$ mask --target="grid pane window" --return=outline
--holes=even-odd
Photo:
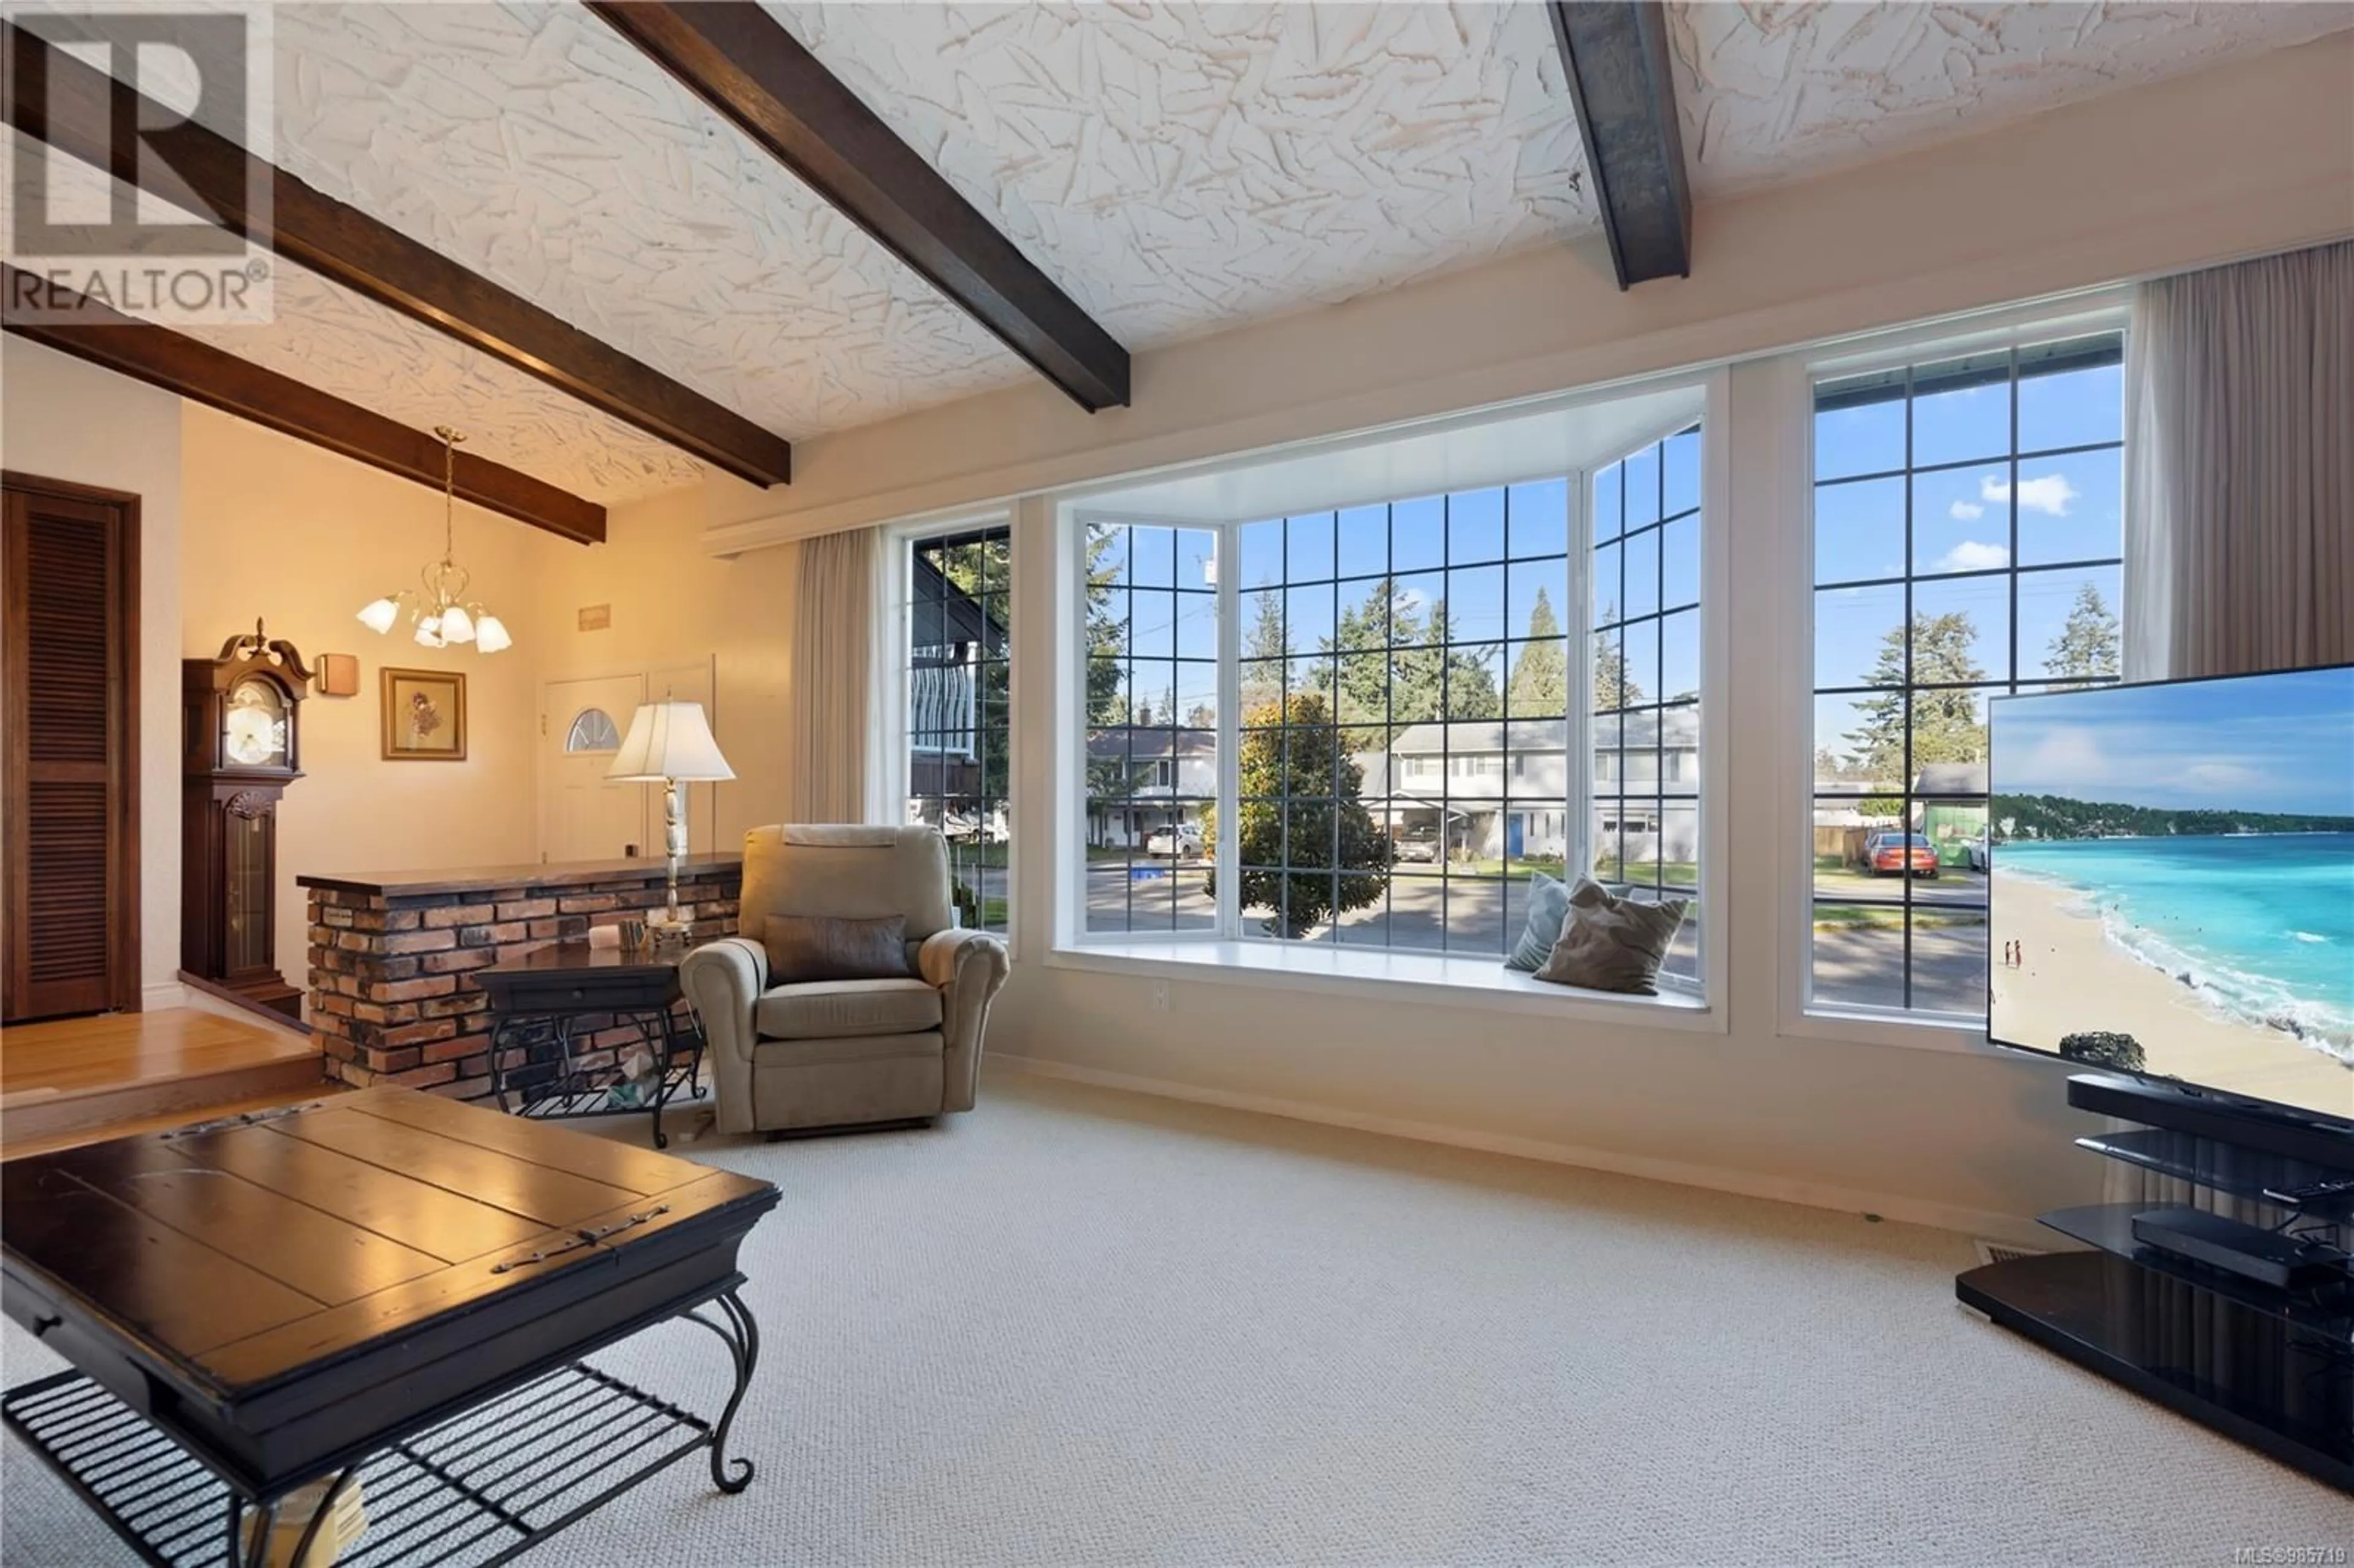
[[[1701,979],[1700,836],[1701,639],[1700,429],[1696,425],[1597,471],[1589,479],[1592,518],[1590,726],[1591,784],[1588,865],[1595,878],[1615,892],[1649,901],[1682,898],[1690,906],[1661,972],[1697,989]]]
[[[1821,1004],[1982,1014],[1987,987],[1987,699],[1999,694],[2112,683],[2118,678],[2122,559],[2122,337],[2109,333],[1823,381],[1815,387],[1812,996]]]
[[[912,543],[907,581],[907,821],[938,827],[947,841],[955,902],[966,927],[1003,933],[1008,920],[1010,702],[1010,607],[1012,545],[1010,528],[1000,526]]]
[[[1094,933],[1214,931],[1217,914],[1207,852],[1219,775],[1217,552],[1214,530],[1093,524],[1085,545],[1086,930]]]
[[[1235,529],[1240,651],[1235,859],[1244,936],[1501,956],[1525,924],[1528,874],[1541,868],[1559,875],[1575,837],[1569,770],[1571,521],[1568,481],[1559,479],[1262,520]]]

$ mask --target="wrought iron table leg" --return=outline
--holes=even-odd
[[[649,1043],[654,1044],[657,1054],[654,1069],[654,1094],[652,1110],[652,1144],[657,1150],[667,1149],[668,1139],[662,1129],[662,1114],[670,1090],[670,1065],[674,1042],[670,1009],[666,1006],[660,1011],[658,1030]]]
[[[312,1545],[323,1527],[327,1521],[340,1494],[357,1474],[358,1467],[355,1464],[339,1472],[321,1498],[289,1561],[296,1568],[305,1568]]]
[[[247,1504],[232,1490],[228,1502],[228,1524],[229,1542],[228,1562],[244,1564],[244,1568],[264,1568],[270,1559],[270,1546],[279,1504],[277,1500],[253,1506],[254,1530],[249,1542],[241,1539]]]
[[[732,1425],[758,1364],[758,1334],[755,1319],[737,1292],[730,1290],[714,1301],[726,1322],[723,1326],[696,1311],[686,1314],[689,1319],[715,1332],[728,1348],[736,1369],[735,1387],[710,1436],[710,1467],[715,1485],[728,1494],[739,1493],[748,1487],[756,1473],[753,1462],[739,1456],[731,1461],[726,1457],[726,1446]]]

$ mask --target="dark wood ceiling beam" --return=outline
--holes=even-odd
[[[0,310],[7,332],[440,491],[443,483],[443,446],[437,438],[184,334],[130,317],[30,272],[0,263]],[[455,458],[455,493],[461,499],[575,542],[601,543],[607,535],[605,507],[495,461],[460,450]],[[57,319],[69,311],[77,320]]]
[[[947,295],[1090,412],[1129,401],[1129,365],[1127,351],[754,0],[587,0],[590,9],[847,217]]]
[[[165,188],[151,174],[150,191],[169,200],[184,194],[202,199],[216,220],[237,233],[262,228],[276,253],[552,385],[572,397],[751,482],[766,485],[790,480],[790,449],[787,440],[346,204],[336,201],[205,125],[183,121],[102,72],[50,47],[20,24],[6,24],[8,117],[17,129],[131,185],[140,184],[142,143],[185,185],[185,193]],[[148,130],[139,138],[110,136],[110,113],[136,107]],[[248,198],[257,174],[265,175],[273,210],[258,216]]]
[[[1597,205],[1621,290],[1638,282],[1691,273],[1691,202],[1674,97],[1664,6],[1656,0],[1550,0],[1549,11],[1573,98]]]

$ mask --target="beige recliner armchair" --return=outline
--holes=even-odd
[[[681,966],[681,987],[702,1019],[720,1132],[781,1132],[915,1121],[972,1107],[989,1004],[1009,973],[1006,948],[991,935],[955,928],[946,846],[934,828],[832,825],[756,828],[746,835],[737,936],[708,944],[689,954]],[[862,919],[903,916],[911,978],[770,985],[761,928],[771,914]]]

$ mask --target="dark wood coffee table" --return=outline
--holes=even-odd
[[[738,1243],[779,1198],[768,1182],[403,1089],[373,1088],[290,1109],[19,1160],[0,1167],[0,1300],[10,1317],[74,1365],[0,1398],[5,1422],[150,1563],[260,1563],[280,1499],[308,1481],[361,1479],[369,1529],[339,1563],[502,1563],[689,1454],[707,1449],[713,1482],[731,1493],[749,1483],[751,1463],[726,1457],[727,1433],[757,1364],[758,1331],[739,1296]],[[733,1360],[734,1389],[716,1419],[704,1419],[609,1375],[581,1358],[654,1324],[683,1316],[717,1334]],[[249,1509],[265,1527],[239,1534]]]

